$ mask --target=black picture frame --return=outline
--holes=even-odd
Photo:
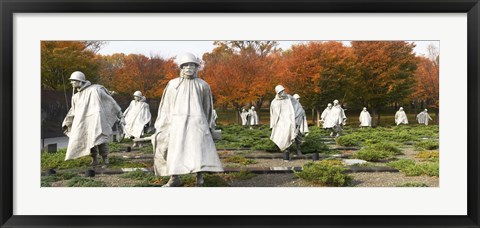
[[[0,142],[0,167],[1,171],[0,188],[0,227],[66,227],[74,225],[76,227],[394,227],[480,227],[479,196],[479,133],[479,98],[480,94],[479,73],[479,22],[480,6],[478,0],[386,0],[382,1],[370,0],[341,0],[337,1],[321,0],[296,1],[292,0],[259,0],[255,1],[241,0],[230,1],[210,0],[146,0],[142,1],[126,0],[92,0],[78,1],[56,0],[0,0],[1,20],[1,55],[0,68],[2,73],[1,80],[1,100],[0,117],[1,121]],[[98,13],[212,13],[349,13],[467,13],[468,39],[468,165],[468,195],[467,216],[462,216],[25,216],[13,215],[13,133],[13,100],[13,17],[15,13],[84,13],[82,12]]]

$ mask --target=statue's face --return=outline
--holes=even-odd
[[[254,110],[256,108],[252,106],[251,109]]]
[[[286,97],[286,94],[284,90],[278,93],[279,97],[283,98]]]
[[[190,77],[194,76],[197,71],[198,67],[195,63],[187,63],[182,65],[181,73],[186,76]]]
[[[368,110],[364,107],[363,110],[364,111]]]
[[[77,88],[78,89],[79,87],[80,89],[83,83],[80,81],[75,80],[71,80],[70,82],[73,88]]]
[[[136,101],[140,101],[142,99],[138,96],[134,96],[134,100]]]
[[[332,104],[329,103],[327,106],[330,110],[332,108]]]

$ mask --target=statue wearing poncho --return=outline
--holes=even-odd
[[[370,114],[367,110],[365,106],[360,114],[359,119],[360,123],[360,127],[371,127],[372,125],[372,118]]]
[[[129,107],[124,111],[125,125],[124,129],[125,133],[125,137],[129,137],[140,138],[144,130],[145,126],[149,124],[151,120],[151,115],[149,105],[145,102],[146,98],[142,95],[140,91],[136,91],[134,95],[136,99],[131,101]]]
[[[112,133],[112,126],[122,115],[120,107],[112,97],[106,88],[100,85],[92,84],[86,80],[81,82],[72,80],[72,83],[81,83],[81,87],[78,87],[78,92],[72,96],[72,106],[69,111],[62,124],[65,129],[65,133],[69,138],[65,160],[69,160],[89,155],[95,156],[92,165],[96,165],[96,146],[105,145],[105,149],[100,148],[100,153],[105,161],[108,151],[108,146],[109,138]],[[91,155],[91,148],[93,150]]]
[[[180,77],[169,81],[162,96],[155,125],[156,132],[152,139],[155,154],[154,161],[154,169],[157,176],[172,176],[166,187],[176,186],[180,185],[180,180],[176,175],[182,174],[195,173],[200,174],[205,171],[214,172],[222,172],[223,170],[212,136],[211,132],[214,128],[213,123],[213,104],[211,92],[209,85],[203,80],[197,77],[196,72],[199,63],[194,62],[193,66],[189,65],[185,66],[180,65],[182,70]],[[197,185],[201,185],[203,181],[202,177],[197,174]]]
[[[277,94],[274,100],[272,100],[270,108],[270,127],[272,131],[270,139],[278,146],[281,151],[285,151],[293,142],[297,136],[296,127],[295,114],[294,103],[298,103],[293,97],[289,95],[284,92],[284,88],[279,85],[275,89]]]
[[[428,124],[429,120],[433,120],[432,119],[428,113],[428,111],[426,108],[425,110],[418,114],[416,118],[417,118],[419,124],[429,125]]]
[[[403,107],[400,107],[398,111],[396,112],[395,117],[395,122],[397,126],[401,124],[408,124],[408,121],[407,116],[403,109]]]

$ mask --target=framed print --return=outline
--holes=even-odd
[[[296,2],[288,1],[246,2],[190,1],[174,2],[158,0],[145,2],[123,1],[86,1],[82,2],[50,1],[1,1],[2,20],[1,39],[2,98],[1,175],[1,227],[41,227],[60,226],[103,227],[119,226],[128,227],[367,227],[374,226],[435,227],[479,227],[478,99],[479,95],[479,1],[354,1],[330,2],[326,1]],[[163,137],[155,120],[163,102],[169,102],[168,80],[177,82],[174,92],[191,82],[188,73],[193,67],[196,75],[206,82],[211,95],[201,93],[211,101],[218,116],[216,131],[205,131],[210,141],[215,139],[218,156],[223,165],[222,173],[180,177],[185,186],[217,187],[156,188],[164,185],[174,185],[176,179],[159,177],[163,171],[157,167],[157,144]],[[51,139],[65,133],[74,133],[65,116],[71,106],[78,107],[79,93],[89,86],[87,79],[104,86],[95,87],[109,99],[113,97],[123,110],[147,97],[153,119],[142,124],[139,137],[110,136],[120,143],[108,143],[111,153],[107,156],[100,146],[97,154],[70,161],[68,149],[38,153],[37,139],[41,138],[41,150],[48,150]],[[285,96],[282,91],[295,96],[301,100],[289,100],[295,113],[303,106],[303,114],[310,130],[303,138],[290,140],[290,153],[281,147],[274,133],[276,124],[271,122],[276,102]],[[318,156],[330,170],[346,167],[333,181],[314,184],[307,181],[309,168],[315,172]],[[343,122],[328,128],[321,114],[330,101],[336,110],[345,111]],[[371,179],[383,171],[397,172],[405,179],[397,183],[392,174],[376,185],[354,173],[361,169]],[[141,61],[146,62],[156,79],[135,76]],[[186,128],[185,134],[201,129],[199,125],[212,129],[212,120],[202,119]],[[130,134],[128,127],[123,129],[122,117],[128,120],[126,112],[118,111],[116,125],[107,127]],[[249,53],[253,50],[273,50],[254,61],[237,53]],[[262,176],[261,182],[234,182],[240,178],[251,178],[256,175]],[[318,140],[330,150],[343,153],[319,153]],[[357,115],[368,110],[372,116],[370,124]],[[281,172],[288,173],[289,177],[279,182],[272,176]],[[84,105],[107,111],[108,103]],[[67,66],[60,80],[54,77],[60,66]],[[364,165],[350,166],[346,162],[366,162]],[[241,127],[243,114],[250,124]],[[235,72],[245,71],[242,77],[235,79]],[[382,158],[370,158],[388,150]],[[149,182],[139,182],[138,177],[149,178]],[[333,81],[320,80],[330,74]],[[114,65],[119,58],[122,62],[112,71]],[[182,146],[195,144],[197,140],[192,140]],[[408,114],[400,121],[404,108]],[[97,179],[111,174],[114,178]],[[379,76],[368,82],[370,75]],[[191,51],[193,56],[180,54]],[[196,50],[205,44],[206,50]],[[94,66],[86,67],[94,59]],[[213,119],[213,112],[205,115]]]

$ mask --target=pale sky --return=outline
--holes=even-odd
[[[142,54],[146,56],[151,56],[158,55],[164,58],[169,58],[186,52],[190,52],[200,57],[205,53],[214,49],[213,41],[107,41],[107,43],[99,52],[99,54],[106,55],[110,55],[115,53],[134,54]],[[434,45],[439,49],[439,41],[409,41],[416,43],[416,47],[414,50],[417,55],[427,55],[427,47],[430,43]],[[289,49],[291,45],[308,41],[279,41],[279,47],[285,50]],[[345,45],[349,45],[349,41],[343,41]]]

